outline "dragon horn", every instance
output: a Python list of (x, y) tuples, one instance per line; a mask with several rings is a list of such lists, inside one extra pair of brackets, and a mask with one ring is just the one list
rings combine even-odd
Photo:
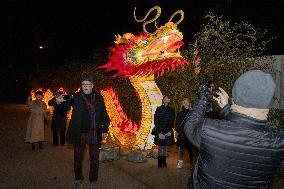
[[(159, 17), (161, 13), (161, 8), (158, 6), (154, 6), (156, 7), (152, 7), (147, 13), (144, 18), (139, 20), (139, 19), (136, 18), (136, 13), (135, 15), (136, 7), (134, 9), (134, 17), (137, 23), (138, 22), (144, 22), (143, 25), (143, 31), (147, 33), (148, 33), (146, 29), (146, 25), (153, 22), (157, 22), (156, 21)], [(153, 18), (147, 21), (145, 21), (151, 12), (153, 11), (156, 10), (157, 12), (156, 16)], [(156, 27), (156, 24), (155, 25)]]
[(173, 21), (171, 20), (176, 16), (174, 15), (180, 14), (181, 16), (180, 20), (176, 23), (174, 24), (177, 25), (184, 19), (184, 12), (181, 10), (179, 10), (175, 12), (170, 18), (169, 22)]
[(155, 19), (155, 26), (158, 30), (158, 25)]

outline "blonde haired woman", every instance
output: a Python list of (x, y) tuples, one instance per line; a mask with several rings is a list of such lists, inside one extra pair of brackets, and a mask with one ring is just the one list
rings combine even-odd
[(177, 168), (183, 168), (184, 164), (183, 158), (184, 154), (184, 149), (187, 148), (188, 150), (190, 161), (191, 165), (193, 165), (193, 154), (192, 150), (193, 146), (185, 135), (184, 131), (184, 127), (186, 120), (189, 116), (191, 111), (191, 106), (190, 102), (188, 98), (184, 98), (182, 102), (181, 109), (181, 111), (177, 113), (176, 124), (177, 137), (178, 155), (178, 161)]

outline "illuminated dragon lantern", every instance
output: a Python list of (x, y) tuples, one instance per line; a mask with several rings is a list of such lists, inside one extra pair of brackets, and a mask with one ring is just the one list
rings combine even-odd
[[(151, 8), (143, 19), (137, 20), (134, 9), (134, 17), (137, 22), (142, 22), (144, 32), (138, 35), (127, 33), (122, 36), (116, 36), (115, 47), (110, 48), (111, 52), (108, 63), (100, 67), (108, 71), (115, 71), (114, 77), (123, 77), (129, 79), (137, 93), (141, 101), (142, 115), (139, 124), (135, 123), (133, 124), (129, 117), (124, 112), (113, 89), (110, 87), (102, 91), (101, 92), (106, 103), (106, 108), (111, 121), (110, 130), (111, 136), (117, 138), (122, 145), (140, 148), (141, 149), (148, 149), (152, 147), (153, 143), (153, 137), (150, 133), (154, 125), (153, 116), (157, 107), (162, 104), (162, 94), (155, 82), (155, 78), (159, 77), (175, 70), (179, 67), (189, 66), (189, 63), (179, 54), (179, 47), (183, 45), (182, 41), (183, 37), (182, 33), (178, 31), (177, 26), (183, 20), (184, 12), (180, 10), (176, 11), (165, 25), (158, 28), (156, 21), (161, 13), (161, 8), (157, 6)], [(147, 32), (146, 25), (153, 22), (154, 22), (157, 29), (152, 33)], [(147, 17), (152, 11), (156, 11), (157, 13), (153, 19), (146, 21)], [(178, 14), (182, 15), (179, 21), (174, 24), (171, 20)]]

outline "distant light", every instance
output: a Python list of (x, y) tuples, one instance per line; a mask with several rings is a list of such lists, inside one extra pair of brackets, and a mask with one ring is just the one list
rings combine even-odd
[(43, 49), (43, 45), (42, 47), (40, 44), (39, 49)]

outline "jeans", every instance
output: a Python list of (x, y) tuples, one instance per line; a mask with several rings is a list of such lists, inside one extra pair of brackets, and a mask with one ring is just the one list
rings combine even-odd
[(193, 166), (193, 153), (192, 148), (193, 147), (189, 146), (184, 148), (183, 147), (179, 147), (178, 150), (178, 160), (183, 160), (184, 153), (184, 149), (187, 148), (188, 149), (189, 157), (191, 163)]

